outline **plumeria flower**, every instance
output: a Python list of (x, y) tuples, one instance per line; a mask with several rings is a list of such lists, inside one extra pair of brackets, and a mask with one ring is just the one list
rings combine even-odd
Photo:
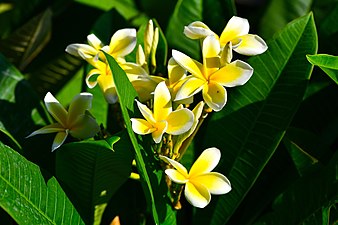
[(132, 28), (124, 28), (126, 29), (121, 29), (115, 32), (111, 38), (110, 44), (104, 46), (102, 42), (93, 34), (88, 35), (87, 38), (89, 45), (83, 44), (71, 44), (66, 47), (66, 52), (72, 55), (81, 57), (85, 60), (95, 58), (95, 59), (99, 58), (103, 61), (105, 61), (105, 58), (101, 51), (102, 50), (114, 57), (116, 61), (121, 63), (125, 62), (124, 57), (133, 51), (136, 45), (136, 30)]
[(158, 84), (154, 92), (154, 101), (153, 112), (145, 105), (137, 101), (138, 108), (145, 119), (131, 118), (132, 128), (135, 133), (143, 135), (151, 133), (153, 140), (157, 143), (161, 142), (163, 134), (166, 133), (174, 135), (178, 135), (183, 133), (189, 130), (193, 123), (194, 119), (194, 115), (190, 110), (186, 108), (182, 108), (178, 110), (173, 111), (172, 108), (171, 96), (169, 91), (164, 81)]
[(201, 91), (202, 91), (203, 99), (209, 107), (215, 111), (219, 111), (223, 108), (227, 101), (227, 95), (225, 87), (232, 87), (245, 84), (249, 80), (253, 73), (253, 68), (248, 64), (240, 60), (236, 60), (222, 67), (219, 54), (221, 49), (218, 41), (214, 35), (209, 35), (203, 41), (202, 50), (203, 60), (203, 64), (176, 50), (172, 50), (172, 55), (176, 62), (186, 70), (192, 74), (183, 84), (177, 93), (174, 101), (177, 101), (188, 98)]
[(75, 96), (69, 106), (68, 112), (49, 91), (44, 98), (45, 105), (48, 111), (57, 122), (46, 126), (35, 131), (27, 137), (31, 137), (35, 135), (40, 134), (52, 133), (57, 132), (56, 136), (52, 145), (52, 151), (53, 151), (60, 147), (64, 142), (67, 138), (68, 134), (75, 138), (82, 139), (86, 139), (94, 136), (98, 132), (100, 128), (95, 119), (88, 111), (91, 107), (92, 98), (93, 98), (92, 94), (88, 93), (81, 93)]
[(266, 51), (268, 47), (263, 39), (257, 35), (249, 34), (249, 24), (248, 20), (237, 16), (233, 16), (228, 22), (222, 33), (220, 37), (208, 28), (209, 27), (202, 22), (198, 21), (192, 23), (185, 27), (184, 32), (186, 36), (192, 39), (196, 39), (205, 38), (210, 35), (216, 36), (219, 40), (222, 47), (231, 42), (232, 46), (232, 49), (238, 53), (249, 56), (261, 54)]
[(199, 208), (203, 208), (207, 206), (211, 199), (211, 194), (219, 195), (228, 193), (231, 189), (231, 185), (229, 180), (223, 175), (217, 172), (211, 172), (217, 165), (219, 163), (221, 155), (220, 151), (216, 147), (205, 149), (195, 162), (188, 173), (187, 169), (180, 163), (165, 156), (160, 156), (161, 159), (170, 164), (175, 168), (173, 169), (166, 169), (165, 172), (172, 181), (179, 184), (185, 184), (184, 193), (186, 198), (188, 202), (194, 206)]

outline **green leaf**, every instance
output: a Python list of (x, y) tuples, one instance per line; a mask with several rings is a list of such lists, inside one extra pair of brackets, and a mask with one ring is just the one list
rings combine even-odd
[(242, 87), (229, 91), (228, 103), (222, 111), (213, 114), (207, 125), (204, 138), (199, 138), (201, 145), (205, 148), (215, 146), (222, 150), (222, 162), (219, 168), (231, 181), (233, 189), (229, 194), (220, 196), (218, 200), (214, 200), (207, 210), (197, 210), (195, 224), (223, 224), (228, 221), (253, 185), (279, 144), (303, 97), (313, 67), (307, 63), (305, 55), (317, 52), (317, 39), (313, 15), (309, 14), (292, 22), (286, 27), (268, 44), (269, 48), (266, 53), (249, 59), (249, 63), (255, 70), (251, 79)]
[[(3, 123), (0, 120), (0, 139), (1, 137), (0, 141), (6, 144), (5, 140), (6, 142), (6, 140), (12, 145), (7, 144), (8, 146), (12, 146), (13, 149), (21, 150), (22, 148), (18, 142), (16, 140), (10, 133), (10, 132), (7, 131)], [(3, 138), (2, 135), (3, 135), (8, 138)]]
[(33, 18), (26, 23), (8, 37), (0, 42), (0, 50), (3, 54), (7, 56), (11, 62), (18, 66), (19, 69), (22, 70), (38, 55), (48, 42), (51, 36), (52, 12), (49, 8), (42, 13)]
[(63, 145), (56, 151), (56, 177), (61, 181), (66, 192), (75, 205), (86, 224), (98, 223), (101, 219), (105, 207), (111, 198), (122, 184), (129, 178), (131, 171), (131, 164), (133, 157), (132, 147), (127, 134), (124, 132), (111, 137), (106, 140), (89, 141), (75, 142)]
[(156, 224), (166, 224), (164, 225), (176, 224), (176, 213), (168, 203), (169, 199), (166, 195), (168, 191), (166, 187), (164, 171), (161, 168), (157, 159), (155, 159), (154, 153), (151, 147), (151, 144), (147, 138), (142, 139), (139, 135), (137, 138), (132, 129), (130, 119), (131, 116), (135, 116), (134, 100), (137, 96), (137, 93), (128, 79), (126, 74), (117, 63), (112, 56), (105, 53), (108, 62), (113, 74), (113, 77), (120, 103), (121, 109), (125, 124), (135, 152), (135, 158), (138, 171), (139, 171), (143, 188), (147, 202), (147, 206), (151, 208), (152, 215)]
[(275, 201), (272, 208), (273, 212), (269, 213), (260, 220), (257, 224), (272, 224), (276, 225), (293, 224), (324, 225), (331, 224), (329, 222), (330, 214), (329, 209), (336, 204), (337, 198), (338, 183), (337, 180), (338, 175), (337, 172), (338, 154), (336, 153), (329, 165), (328, 165), (318, 172), (310, 174), (298, 180), (283, 192)]
[(195, 21), (202, 21), (203, 4), (203, 0), (194, 0), (188, 1), (182, 0), (178, 0), (174, 12), (169, 21), (169, 23), (165, 33), (169, 46), (183, 52), (193, 58), (197, 60), (200, 58), (200, 46), (199, 41), (190, 39), (185, 36), (183, 32), (184, 31), (184, 27)]
[(137, 27), (141, 25), (147, 21), (148, 20), (148, 16), (142, 11), (138, 9), (137, 5), (134, 0), (112, 0), (114, 7), (122, 16), (134, 26)]
[(317, 54), (315, 55), (308, 55), (306, 56), (308, 60), (312, 65), (319, 66), (337, 85), (338, 83), (338, 56), (334, 56), (325, 54)]
[[(335, 24), (335, 20), (336, 22), (338, 19), (338, 4), (336, 3), (334, 8), (329, 12), (331, 13), (327, 13), (327, 10), (324, 11), (325, 15), (323, 20), (320, 25), (319, 31), (327, 36), (331, 35), (337, 32), (338, 32), (338, 28)], [(329, 7), (332, 7), (332, 1), (330, 5), (329, 3)]]
[(260, 28), (259, 32), (264, 38), (268, 38), (272, 37), (274, 33), (280, 30), (289, 22), (297, 18), (306, 14), (310, 11), (313, 0), (271, 0), (270, 3), (263, 16), (260, 23)]
[(76, 0), (76, 2), (89, 6), (93, 7), (106, 11), (110, 10), (114, 5), (114, 2), (110, 0), (102, 0), (98, 1), (86, 0)]
[(0, 187), (2, 191), (0, 193), (0, 206), (19, 224), (84, 224), (81, 218), (59, 185), (54, 177), (53, 177), (46, 181), (42, 175), (39, 167), (30, 162), (10, 148), (0, 143)]

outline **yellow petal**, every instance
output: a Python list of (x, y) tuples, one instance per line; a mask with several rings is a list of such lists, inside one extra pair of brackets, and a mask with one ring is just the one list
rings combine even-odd
[(210, 78), (211, 81), (227, 87), (232, 87), (242, 85), (246, 83), (251, 77), (253, 73), (253, 68), (248, 64), (240, 60), (237, 60), (223, 67), (219, 70), (212, 74)]
[(90, 45), (96, 49), (99, 50), (103, 47), (103, 44), (99, 38), (97, 38), (95, 34), (91, 34), (87, 36), (87, 40)]
[(219, 162), (221, 155), (220, 151), (216, 148), (212, 147), (212, 148), (205, 149), (192, 166), (189, 173), (189, 178), (193, 179), (196, 176), (211, 172), (217, 165)]
[(78, 116), (86, 114), (85, 113), (85, 111), (90, 109), (92, 105), (93, 94), (84, 92), (75, 96), (71, 102), (69, 106), (68, 113), (68, 122), (67, 122), (69, 125), (73, 123), (74, 123)]
[(68, 130), (66, 130), (62, 132), (58, 132), (54, 139), (52, 146), (52, 152), (54, 151), (62, 145), (66, 139), (68, 135)]
[(185, 190), (184, 189), (185, 196), (188, 202), (195, 207), (202, 208), (203, 208), (208, 205), (211, 199), (211, 195), (207, 188), (202, 185), (195, 183), (189, 181), (189, 182), (186, 183)]
[(221, 67), (222, 67), (230, 63), (232, 59), (233, 56), (232, 51), (232, 44), (230, 41), (228, 44), (224, 46), (222, 50), (220, 55), (220, 59)]
[(240, 44), (235, 48), (236, 47), (232, 48), (238, 53), (245, 55), (251, 56), (261, 54), (267, 50), (267, 45), (263, 39), (256, 35), (248, 34), (247, 35), (241, 36), (240, 39), (242, 40)]
[(133, 63), (123, 63), (125, 64), (120, 64), (121, 67), (126, 73), (127, 74), (130, 81), (136, 80), (139, 76), (148, 76), (148, 74), (140, 65)]
[(138, 107), (142, 115), (146, 120), (147, 121), (151, 124), (154, 125), (156, 122), (150, 109), (145, 105), (136, 100), (137, 104)]
[(206, 174), (205, 174), (197, 176), (198, 177), (191, 178), (192, 182), (197, 183), (199, 183), (206, 187), (210, 192), (212, 194), (224, 194), (228, 193), (231, 189), (231, 185), (229, 180), (223, 175), (219, 173), (215, 172), (211, 172)]
[(38, 134), (44, 134), (57, 132), (61, 132), (65, 130), (65, 129), (62, 125), (58, 123), (53, 123), (55, 124), (51, 124), (43, 127), (33, 132), (25, 138), (28, 138), (34, 136)]
[(204, 73), (206, 78), (208, 78), (210, 73), (211, 74), (220, 68), (220, 59), (219, 55), (220, 51), (220, 46), (219, 41), (214, 37), (216, 36), (209, 36), (204, 39), (202, 49), (203, 59)]
[(108, 103), (113, 104), (117, 102), (118, 97), (116, 91), (115, 86), (112, 75), (110, 70), (108, 70), (106, 74), (102, 74), (97, 77), (97, 81), (103, 93), (105, 98)]
[(92, 69), (92, 71), (91, 69), (87, 75), (85, 80), (88, 87), (90, 88), (94, 88), (96, 86), (97, 82), (97, 76), (101, 74), (101, 71), (97, 69)]
[(67, 125), (67, 118), (68, 114), (64, 107), (60, 104), (58, 100), (49, 92), (48, 92), (45, 97), (44, 100), (46, 107), (49, 113), (52, 115), (54, 119), (64, 127), (68, 126)]
[(248, 34), (249, 30), (249, 24), (247, 19), (242, 18), (234, 16), (228, 21), (228, 22), (222, 33), (220, 37), (220, 41), (222, 46), (226, 45), (228, 42), (241, 36)]
[(186, 77), (185, 69), (184, 69), (175, 61), (173, 57), (171, 57), (168, 63), (168, 79), (170, 88), (173, 85)]
[(154, 30), (153, 21), (151, 20), (149, 20), (144, 33), (144, 48), (146, 57), (148, 57), (151, 51), (152, 46), (153, 42), (154, 34)]
[(175, 98), (174, 101), (177, 101), (188, 98), (196, 94), (201, 91), (203, 87), (207, 82), (206, 80), (193, 77), (190, 76), (183, 84), (179, 90), (178, 90)]
[(74, 122), (73, 121), (72, 126), (69, 130), (70, 135), (76, 138), (83, 139), (85, 139), (90, 138), (94, 136), (99, 132), (100, 128), (96, 121), (92, 116), (88, 114), (83, 114), (85, 115), (78, 116)]
[(154, 143), (160, 143), (162, 139), (163, 134), (166, 132), (167, 126), (167, 122), (165, 121), (160, 121), (155, 124), (156, 130), (152, 132), (152, 136), (154, 141), (156, 142)]
[(185, 108), (184, 109), (180, 109), (172, 112), (168, 117), (167, 119), (168, 125), (167, 131), (166, 131), (168, 134), (177, 135), (187, 132), (191, 127), (194, 121), (194, 116), (192, 112), (189, 109)]
[(166, 169), (165, 172), (172, 181), (179, 184), (183, 184), (187, 182), (189, 180), (177, 170), (173, 169)]
[(139, 99), (141, 102), (145, 102), (153, 98), (153, 93), (158, 83), (155, 82), (151, 79), (146, 78), (142, 79), (137, 79), (133, 81), (132, 80), (132, 84), (138, 94)]
[(157, 121), (166, 120), (168, 116), (172, 111), (172, 107), (170, 91), (168, 89), (164, 81), (160, 83), (159, 83), (156, 88), (154, 92), (154, 117), (155, 121)]
[(118, 30), (112, 37), (111, 40), (109, 47), (110, 47), (110, 53), (114, 58), (126, 56), (128, 54), (132, 52), (136, 45), (136, 30), (134, 29), (125, 28), (125, 29)]
[(184, 33), (188, 38), (193, 39), (199, 39), (204, 38), (210, 35), (215, 35), (214, 32), (212, 32), (208, 26), (202, 22), (198, 21), (196, 21), (189, 24), (189, 25), (184, 27)]
[(170, 164), (181, 174), (185, 177), (187, 178), (188, 177), (188, 173), (186, 168), (180, 163), (176, 161), (165, 156), (161, 156), (160, 154), (160, 159), (168, 163), (169, 164)]
[(194, 76), (201, 79), (205, 79), (203, 73), (203, 65), (199, 62), (180, 52), (176, 50), (172, 50), (172, 56), (177, 63), (186, 70), (188, 71)]
[(142, 135), (149, 134), (155, 131), (156, 129), (147, 121), (143, 119), (139, 119), (133, 118), (131, 120), (132, 124), (132, 128), (135, 133)]
[(66, 52), (74, 56), (80, 57), (84, 59), (93, 58), (98, 52), (99, 51), (89, 45), (83, 44), (70, 44), (72, 45), (68, 45), (65, 50)]
[(225, 88), (219, 84), (214, 82), (210, 82), (208, 85), (204, 85), (204, 87), (202, 91), (202, 95), (204, 100), (207, 105), (215, 111), (219, 111), (223, 108), (227, 101), (227, 94)]

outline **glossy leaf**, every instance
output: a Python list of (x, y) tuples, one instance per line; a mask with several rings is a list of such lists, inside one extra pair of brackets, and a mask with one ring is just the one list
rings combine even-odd
[[(131, 163), (133, 158), (132, 147), (128, 137), (126, 133), (120, 133), (111, 137), (107, 140), (87, 141), (69, 143), (60, 147), (56, 153), (56, 177), (61, 181), (64, 186), (66, 191), (70, 198), (74, 203), (86, 224), (91, 224), (99, 222), (106, 206), (119, 187), (129, 178), (131, 171)], [(96, 210), (100, 208), (99, 212)]]
[(203, 0), (192, 0), (190, 1), (178, 0), (174, 11), (169, 21), (168, 27), (165, 32), (169, 46), (183, 52), (193, 58), (197, 60), (200, 58), (200, 46), (199, 41), (190, 39), (185, 36), (183, 32), (184, 31), (184, 27), (195, 21), (200, 21), (204, 18), (202, 17), (203, 7)]
[(152, 216), (156, 224), (161, 224), (170, 225), (176, 223), (176, 213), (168, 203), (169, 199), (166, 195), (167, 191), (164, 172), (159, 165), (159, 162), (155, 158), (151, 145), (150, 139), (137, 137), (133, 131), (131, 125), (130, 118), (136, 116), (134, 105), (137, 94), (127, 77), (124, 71), (119, 66), (114, 59), (114, 58), (107, 54), (105, 54), (110, 67), (114, 74), (113, 78), (115, 83), (118, 96), (120, 100), (120, 104), (125, 124), (135, 152), (135, 158), (138, 171), (139, 171), (143, 188), (146, 198), (148, 206), (151, 207)]
[(41, 172), (39, 167), (30, 162), (10, 148), (1, 143), (0, 144), (0, 187), (2, 191), (0, 193), (0, 206), (11, 215), (12, 218), (19, 224), (85, 224), (63, 191), (54, 177), (45, 180)]
[(313, 65), (318, 66), (337, 84), (338, 84), (338, 56), (334, 56), (325, 54), (318, 54), (316, 55), (307, 55), (307, 58), (309, 62)]
[[(228, 102), (223, 111), (213, 114), (208, 124), (203, 142), (203, 148), (210, 147), (217, 147), (222, 151), (223, 161), (219, 169), (228, 177), (232, 184), (233, 189), (229, 194), (221, 196), (218, 201), (212, 201), (209, 210), (197, 210), (195, 224), (222, 224), (230, 218), (253, 185), (279, 144), (287, 128), (303, 97), (313, 67), (307, 63), (305, 55), (317, 51), (316, 32), (312, 13), (291, 23), (268, 44), (269, 48), (266, 53), (249, 59), (249, 63), (255, 70), (252, 78), (242, 87), (229, 91)], [(205, 220), (208, 213), (212, 216)], [(283, 48), (283, 54), (280, 53)]]

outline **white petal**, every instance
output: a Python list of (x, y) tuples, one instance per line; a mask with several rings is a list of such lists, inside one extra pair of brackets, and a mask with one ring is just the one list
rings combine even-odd
[(232, 49), (238, 53), (245, 55), (251, 56), (261, 54), (267, 50), (268, 49), (267, 45), (264, 40), (260, 37), (256, 35), (249, 34), (240, 37), (242, 41), (241, 42), (235, 49), (235, 47)]
[(119, 57), (123, 57), (132, 52), (136, 45), (136, 29), (132, 29), (126, 28), (125, 29), (121, 29), (115, 32), (111, 39), (110, 46), (109, 44), (110, 50), (110, 54), (115, 58)]
[(199, 175), (203, 174), (208, 173), (214, 169), (217, 165), (219, 162), (221, 155), (220, 151), (217, 148), (213, 147), (211, 148), (205, 149), (202, 153), (197, 159), (194, 164), (193, 164), (189, 173), (189, 177), (192, 178)]
[(147, 121), (143, 119), (131, 118), (132, 126), (133, 131), (138, 134), (142, 135), (149, 134), (155, 131), (156, 129), (154, 126)]
[(137, 105), (140, 111), (143, 116), (149, 123), (153, 124), (157, 123), (156, 122), (150, 109), (145, 105), (136, 100), (135, 100), (137, 103)]
[(173, 169), (166, 169), (165, 172), (172, 181), (179, 184), (183, 184), (187, 182), (188, 181), (187, 177), (186, 177), (177, 170)]
[(54, 151), (62, 145), (66, 139), (68, 135), (68, 130), (63, 131), (65, 132), (58, 132), (54, 139), (52, 146), (52, 152)]
[(72, 126), (69, 131), (70, 135), (76, 138), (83, 139), (91, 138), (92, 137), (99, 132), (100, 128), (96, 121), (92, 116), (88, 114), (83, 114), (85, 115), (77, 116), (77, 117), (75, 121), (73, 122)]
[(216, 112), (222, 110), (225, 105), (227, 101), (227, 93), (225, 88), (221, 85), (215, 82), (211, 82), (207, 85), (204, 85), (202, 92), (202, 95), (204, 100), (206, 104)]
[(103, 47), (103, 44), (100, 39), (95, 36), (95, 34), (91, 34), (87, 36), (87, 39), (88, 43), (96, 49), (99, 50)]
[(248, 34), (249, 30), (249, 23), (247, 19), (242, 18), (234, 16), (228, 21), (228, 22), (222, 33), (220, 37), (220, 41), (222, 45), (225, 45), (230, 41), (244, 35)]
[(211, 199), (211, 195), (207, 188), (197, 183), (193, 183), (189, 181), (189, 182), (186, 183), (185, 190), (184, 189), (185, 196), (188, 202), (192, 205), (199, 208), (203, 208), (208, 205)]
[(172, 56), (178, 64), (186, 70), (188, 71), (194, 76), (201, 79), (205, 79), (203, 72), (203, 65), (199, 62), (180, 52), (176, 50), (172, 50)]
[(65, 50), (66, 52), (74, 56), (80, 57), (84, 59), (93, 58), (98, 52), (99, 51), (89, 45), (83, 44), (70, 44), (72, 45), (68, 45)]
[(231, 185), (229, 180), (223, 175), (219, 173), (215, 172), (211, 172), (206, 174), (200, 175), (191, 179), (194, 183), (199, 183), (206, 187), (210, 192), (212, 194), (218, 194), (216, 195), (224, 194), (228, 193), (231, 189)]
[(45, 105), (48, 111), (58, 123), (60, 123), (63, 127), (67, 127), (67, 120), (68, 114), (66, 110), (53, 95), (49, 92), (48, 92), (45, 97), (44, 99)]
[(155, 121), (157, 121), (166, 120), (168, 116), (172, 111), (172, 105), (170, 92), (164, 81), (160, 83), (159, 83), (156, 88), (154, 92), (154, 105), (153, 109), (154, 113), (154, 117)]
[(172, 112), (168, 117), (167, 119), (168, 125), (167, 131), (166, 131), (168, 134), (177, 135), (187, 132), (191, 127), (194, 121), (194, 115), (189, 109), (185, 108), (184, 109), (180, 109)]
[(85, 113), (85, 111), (90, 109), (92, 105), (93, 94), (84, 92), (75, 96), (69, 106), (68, 113), (68, 124), (71, 126), (72, 123), (74, 123), (78, 116), (86, 114)]
[(189, 25), (184, 27), (184, 33), (188, 38), (193, 39), (199, 39), (204, 38), (210, 35), (215, 35), (214, 32), (212, 32), (208, 26), (202, 22), (198, 21), (196, 21), (189, 24)]
[(160, 154), (160, 159), (168, 163), (169, 164), (170, 164), (177, 170), (185, 177), (188, 177), (188, 173), (186, 168), (180, 163), (176, 161), (165, 156), (161, 156)]
[(190, 76), (190, 78), (187, 78), (187, 79), (183, 84), (179, 90), (177, 92), (174, 101), (177, 101), (188, 98), (196, 94), (201, 91), (203, 87), (206, 83), (207, 81), (203, 79), (204, 80)]
[(65, 130), (65, 128), (61, 125), (58, 123), (53, 123), (55, 124), (51, 124), (43, 127), (33, 132), (25, 138), (28, 138), (34, 136), (38, 134), (44, 134), (57, 132), (61, 132)]

